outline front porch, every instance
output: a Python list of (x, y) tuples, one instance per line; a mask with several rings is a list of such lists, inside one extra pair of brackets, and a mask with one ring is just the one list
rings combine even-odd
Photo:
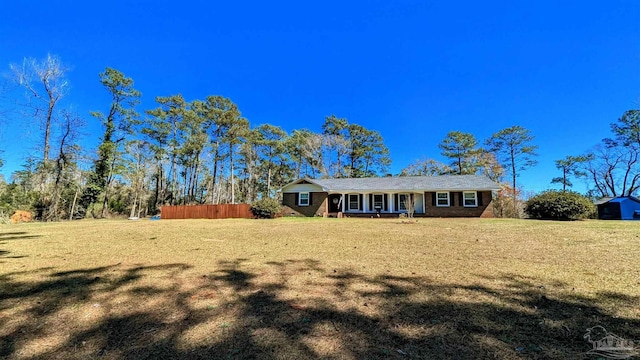
[(329, 217), (338, 217), (339, 212), (345, 216), (372, 217), (370, 216), (383, 217), (394, 217), (400, 214), (409, 212), (409, 209), (413, 208), (414, 215), (419, 216), (424, 215), (426, 211), (425, 193), (419, 193), (401, 192), (395, 193), (391, 192), (353, 193), (341, 193), (336, 192), (328, 194), (327, 201), (327, 213)]
[[(327, 213), (327, 218), (341, 218), (339, 217), (351, 218), (397, 218), (403, 215), (408, 213), (407, 212), (403, 212), (389, 213), (391, 212), (377, 214), (379, 213), (355, 212), (348, 212), (344, 213), (338, 212), (336, 213)], [(422, 218), (427, 216), (422, 213), (414, 213), (414, 217), (418, 217)]]

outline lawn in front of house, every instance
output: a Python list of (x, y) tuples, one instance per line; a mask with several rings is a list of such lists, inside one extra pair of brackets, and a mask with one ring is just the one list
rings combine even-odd
[(9, 359), (164, 358), (296, 359), (309, 358), (345, 359), (512, 358), (534, 359), (553, 358), (568, 359), (585, 358), (592, 345), (583, 338), (587, 328), (598, 325), (626, 339), (640, 339), (640, 222), (597, 221), (559, 222), (497, 219), (421, 219), (416, 223), (404, 223), (399, 219), (284, 219), (270, 220), (232, 220), (90, 221), (0, 225), (0, 357)]

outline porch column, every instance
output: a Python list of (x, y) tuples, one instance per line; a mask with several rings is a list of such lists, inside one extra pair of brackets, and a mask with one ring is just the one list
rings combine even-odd
[(330, 197), (329, 199), (330, 194), (328, 193), (327, 192), (327, 197), (324, 203), (324, 213), (323, 217), (327, 217), (329, 213), (330, 207)]
[(362, 203), (363, 212), (368, 212), (369, 210), (369, 203), (368, 198), (369, 200), (369, 194), (363, 194), (363, 205)]
[(388, 205), (388, 212), (390, 213), (394, 212), (395, 207), (394, 194), (392, 193), (388, 193), (389, 204)]
[(341, 212), (344, 213), (345, 211), (345, 195), (343, 192), (341, 195)]
[(422, 206), (423, 214), (426, 214), (426, 204), (427, 198), (426, 200), (425, 192), (422, 192), (423, 201), (422, 202)]

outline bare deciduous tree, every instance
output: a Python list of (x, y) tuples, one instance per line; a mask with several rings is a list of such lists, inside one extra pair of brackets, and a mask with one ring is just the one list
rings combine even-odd
[(63, 210), (61, 206), (61, 193), (73, 182), (68, 178), (74, 175), (69, 172), (69, 168), (75, 164), (79, 149), (77, 142), (79, 134), (78, 129), (84, 126), (84, 121), (76, 114), (66, 111), (62, 111), (62, 120), (60, 126), (60, 136), (58, 148), (58, 154), (55, 159), (54, 177), (53, 188), (51, 192), (51, 202), (45, 215), (45, 219), (51, 221), (60, 221)]
[(446, 174), (448, 174), (451, 170), (447, 165), (433, 159), (425, 159), (418, 159), (408, 165), (408, 166), (401, 170), (400, 176), (436, 176)]
[(153, 157), (150, 150), (150, 144), (144, 141), (134, 140), (126, 144), (126, 157), (124, 177), (129, 180), (131, 194), (130, 198), (132, 198), (131, 202), (130, 217), (139, 217), (144, 210), (143, 205), (148, 199), (149, 193), (145, 189), (145, 184), (150, 183), (149, 179), (152, 171)]
[(640, 162), (640, 149), (632, 146), (625, 146), (610, 142), (603, 144), (596, 145), (586, 156), (587, 161), (583, 162), (583, 169), (589, 176), (590, 180), (592, 180), (596, 191), (599, 196), (629, 196), (634, 194), (640, 186), (640, 171), (638, 170)]
[(15, 82), (27, 90), (27, 103), (24, 105), (34, 110), (34, 117), (39, 118), (44, 131), (43, 144), (43, 163), (46, 165), (49, 159), (51, 128), (55, 113), (56, 106), (64, 95), (65, 95), (69, 85), (65, 75), (68, 69), (57, 56), (48, 54), (46, 58), (42, 60), (38, 60), (33, 58), (25, 58), (21, 65), (11, 64), (10, 66)]
[(403, 195), (401, 200), (404, 207), (407, 212), (407, 216), (410, 220), (414, 217), (415, 209), (415, 197), (413, 193), (408, 193), (404, 194), (401, 195)]

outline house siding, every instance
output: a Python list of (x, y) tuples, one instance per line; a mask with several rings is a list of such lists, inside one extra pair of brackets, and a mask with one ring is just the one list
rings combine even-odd
[(327, 200), (328, 194), (325, 192), (310, 192), (310, 206), (298, 206), (297, 198), (298, 194), (297, 192), (287, 192), (283, 194), (283, 208), (282, 212), (283, 216), (305, 216), (309, 217), (316, 216), (323, 216), (327, 209)]
[(476, 207), (463, 207), (461, 200), (462, 192), (450, 192), (450, 206), (446, 207), (440, 207), (434, 206), (435, 202), (435, 192), (425, 192), (426, 206), (425, 216), (430, 217), (473, 217), (490, 218), (494, 217), (491, 191), (477, 191), (483, 202)]
[[(286, 187), (286, 192), (290, 193), (303, 192), (323, 192), (323, 189), (319, 186), (314, 184), (306, 183), (301, 183), (299, 184), (293, 184)], [(285, 191), (284, 188), (283, 191)]]

